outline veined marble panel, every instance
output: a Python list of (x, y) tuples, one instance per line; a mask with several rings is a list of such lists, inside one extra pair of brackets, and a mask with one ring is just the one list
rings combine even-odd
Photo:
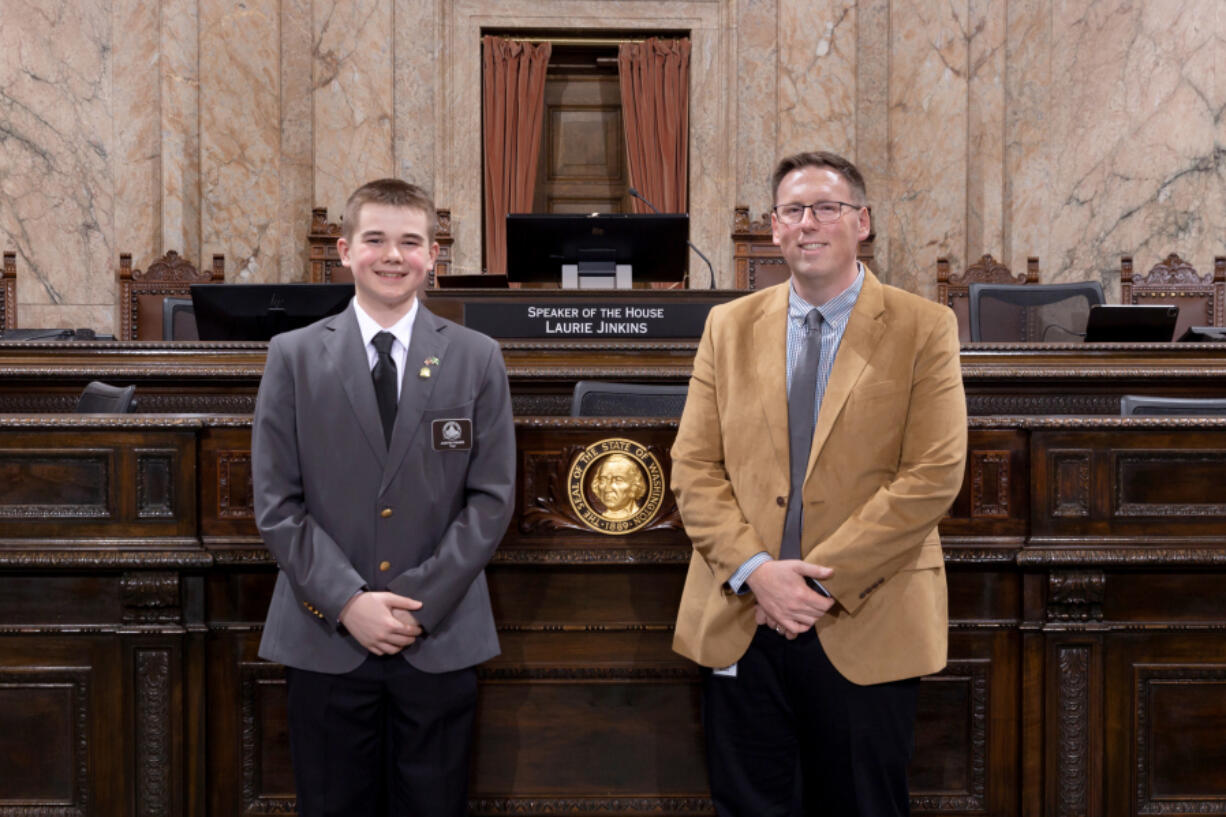
[(18, 252), (18, 319), (27, 327), (35, 320), (61, 324), (59, 309), (37, 310), (34, 305), (109, 303), (112, 297), (107, 275), (113, 275), (114, 210), (111, 165), (116, 151), (111, 128), (113, 50), (110, 3), (79, 4), (70, 0), (4, 0), (4, 22), (0, 27), (0, 184), (0, 245)]
[(779, 36), (787, 31), (780, 18), (778, 0), (746, 0), (737, 4), (736, 56), (734, 61), (737, 66), (735, 114), (730, 122), (736, 134), (737, 176), (736, 204), (747, 206), (754, 219), (765, 212), (773, 203), (770, 199), (769, 180), (778, 159), (779, 105)]
[(935, 266), (938, 256), (958, 256), (965, 244), (966, 210), (968, 33), (967, 4), (950, 4), (941, 0), (895, 0), (891, 10), (890, 85), (890, 178), (888, 196), (891, 211), (886, 222), (877, 228), (891, 233), (888, 261), (890, 283), (928, 297), (935, 297)]
[(865, 179), (869, 201), (872, 206), (873, 227), (876, 235), (874, 243), (874, 271), (886, 282), (890, 281), (889, 259), (890, 233), (880, 227), (887, 225), (891, 212), (889, 192), (889, 85), (890, 0), (860, 0), (857, 5), (856, 100), (856, 142), (853, 158)]
[(1105, 4), (1082, 0), (1054, 0), (1053, 17), (1063, 22), (1052, 34), (1053, 124), (1049, 137), (1055, 191), (1051, 216), (1052, 240), (1061, 254), (1043, 267), (1045, 280), (1074, 280), (1101, 277), (1111, 294), (1118, 298), (1118, 263), (1120, 254), (1132, 254), (1142, 268), (1174, 250), (1203, 270), (1222, 245), (1222, 99), (1215, 99), (1215, 57), (1219, 34), (1212, 29), (1220, 4), (1217, 0), (1187, 0), (1157, 4)]
[(1010, 0), (1006, 22), (1006, 61), (1007, 67), (1004, 148), (1005, 222), (1002, 255), (996, 257), (1015, 272), (1025, 269), (1027, 256), (1038, 256), (1042, 281), (1050, 281), (1049, 268), (1054, 267), (1056, 260), (1051, 235), (1053, 198), (1051, 161), (1055, 158), (1047, 145), (1051, 136), (1051, 104), (1059, 96), (1052, 93), (1052, 25), (1050, 0)]
[[(432, 0), (395, 0), (394, 11), (397, 46), (394, 50), (394, 129), (395, 172), (398, 177), (416, 184), (433, 194), (436, 174), (435, 123), (438, 108), (440, 72), (438, 67), (441, 45), (437, 34), (436, 3)], [(436, 206), (449, 208), (449, 202), (436, 201)]]
[(1010, 248), (1004, 246), (1004, 131), (1005, 109), (1005, 18), (999, 3), (992, 0), (969, 0), (968, 59), (969, 64), (967, 110), (968, 130), (966, 232), (966, 245), (960, 254), (963, 260), (977, 259), (987, 252), (998, 258), (1007, 257)]
[(779, 0), (779, 157), (807, 150), (830, 150), (846, 156), (854, 155), (855, 132), (857, 24), (855, 0)]
[[(315, 44), (313, 53), (315, 205), (328, 207), (329, 213), (341, 213), (348, 196), (360, 185), (373, 179), (391, 176), (395, 172), (393, 152), (393, 6), (383, 0), (314, 0), (313, 11)], [(479, 94), (468, 99), (479, 104)], [(458, 98), (452, 104), (462, 104)]]
[[(115, 200), (114, 245), (118, 252), (127, 252), (140, 259), (156, 258), (161, 238), (161, 150), (159, 66), (160, 60), (160, 19), (157, 13), (152, 14), (140, 0), (115, 0), (112, 11), (114, 43), (112, 132), (116, 148), (113, 164)], [(100, 294), (99, 303), (111, 300), (112, 283), (108, 282), (107, 291)], [(110, 259), (111, 266), (117, 266), (118, 258)]]
[(188, 2), (161, 0), (161, 35), (159, 68), (161, 92), (161, 244), (142, 265), (173, 249), (196, 264), (200, 263), (201, 234), (200, 123), (199, 0)]
[(280, 237), (277, 270), (269, 270), (266, 280), (278, 280), (286, 282), (305, 281), (309, 276), (306, 237), (309, 230), (311, 208), (315, 206), (313, 189), (312, 50), (314, 40), (310, 0), (280, 0), (280, 130), (279, 197), (276, 234)]
[[(207, 257), (218, 252), (226, 254), (227, 280), (241, 282), (277, 280), (276, 260), (279, 252), (279, 237), (276, 230), (280, 184), (278, 176), (281, 133), (279, 99), (279, 3), (275, 0), (250, 0), (238, 6), (226, 0), (200, 0), (201, 59), (201, 138), (202, 248)], [(199, 267), (201, 260), (188, 258)]]

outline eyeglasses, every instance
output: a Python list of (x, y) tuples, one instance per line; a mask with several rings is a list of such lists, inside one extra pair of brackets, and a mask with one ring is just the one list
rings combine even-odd
[(863, 206), (839, 201), (820, 201), (809, 205), (797, 204), (784, 204), (775, 206), (773, 210), (779, 221), (787, 225), (795, 225), (801, 223), (807, 210), (811, 210), (814, 218), (819, 223), (832, 223), (838, 220), (842, 213), (842, 208), (847, 207), (857, 211)]

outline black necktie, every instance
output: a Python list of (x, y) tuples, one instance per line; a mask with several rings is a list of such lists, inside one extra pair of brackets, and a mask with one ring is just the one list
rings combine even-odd
[(390, 332), (380, 331), (373, 337), (372, 342), (377, 352), (377, 359), (372, 371), (372, 378), (385, 437), (385, 441), (390, 447), (390, 441), (397, 411), (397, 367), (389, 352), (395, 339)]
[(821, 313), (813, 308), (806, 316), (800, 351), (792, 375), (792, 381), (788, 399), (788, 417), (790, 452), (790, 491), (780, 552), (781, 559), (801, 559), (801, 534), (803, 518), (803, 485), (814, 432), (817, 376), (821, 355)]

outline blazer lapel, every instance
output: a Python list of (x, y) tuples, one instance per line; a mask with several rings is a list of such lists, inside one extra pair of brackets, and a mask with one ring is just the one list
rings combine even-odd
[(866, 269), (864, 283), (845, 329), (821, 404), (805, 479), (811, 472), (837, 418), (883, 335), (885, 328), (883, 319), (884, 303), (882, 286), (872, 273)]
[[(428, 405), (441, 371), (447, 364), (445, 353), (449, 341), (446, 335), (446, 324), (433, 315), (423, 304), (419, 303), (405, 362), (396, 420), (384, 472), (382, 490), (386, 490), (393, 475), (397, 473), (420, 428), (422, 415)], [(420, 373), (424, 368), (430, 371), (429, 377), (421, 377)], [(438, 364), (433, 365), (426, 363), (436, 357)]]
[(323, 338), (325, 357), (332, 369), (330, 376), (339, 379), (356, 417), (360, 428), (381, 466), (385, 462), (387, 450), (371, 377), (369, 360), (353, 308), (352, 303), (347, 309), (335, 316), (327, 323)]
[(765, 425), (778, 461), (786, 474), (790, 453), (788, 430), (786, 368), (788, 295), (790, 284), (776, 286), (771, 296), (765, 302), (753, 326), (753, 384), (766, 419)]

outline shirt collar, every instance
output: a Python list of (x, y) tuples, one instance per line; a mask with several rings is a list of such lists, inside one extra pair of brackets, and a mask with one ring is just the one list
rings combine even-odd
[(419, 299), (415, 297), (408, 312), (390, 327), (383, 327), (361, 308), (355, 297), (352, 301), (364, 345), (370, 346), (374, 336), (381, 331), (390, 331), (398, 342), (407, 350), (411, 338), (412, 330), (418, 310)]
[(846, 289), (823, 304), (819, 305), (810, 304), (797, 293), (792, 283), (789, 281), (789, 319), (798, 323), (803, 323), (807, 314), (816, 307), (825, 322), (838, 326), (846, 323), (862, 289), (865, 275), (865, 267), (857, 260), (857, 277)]

